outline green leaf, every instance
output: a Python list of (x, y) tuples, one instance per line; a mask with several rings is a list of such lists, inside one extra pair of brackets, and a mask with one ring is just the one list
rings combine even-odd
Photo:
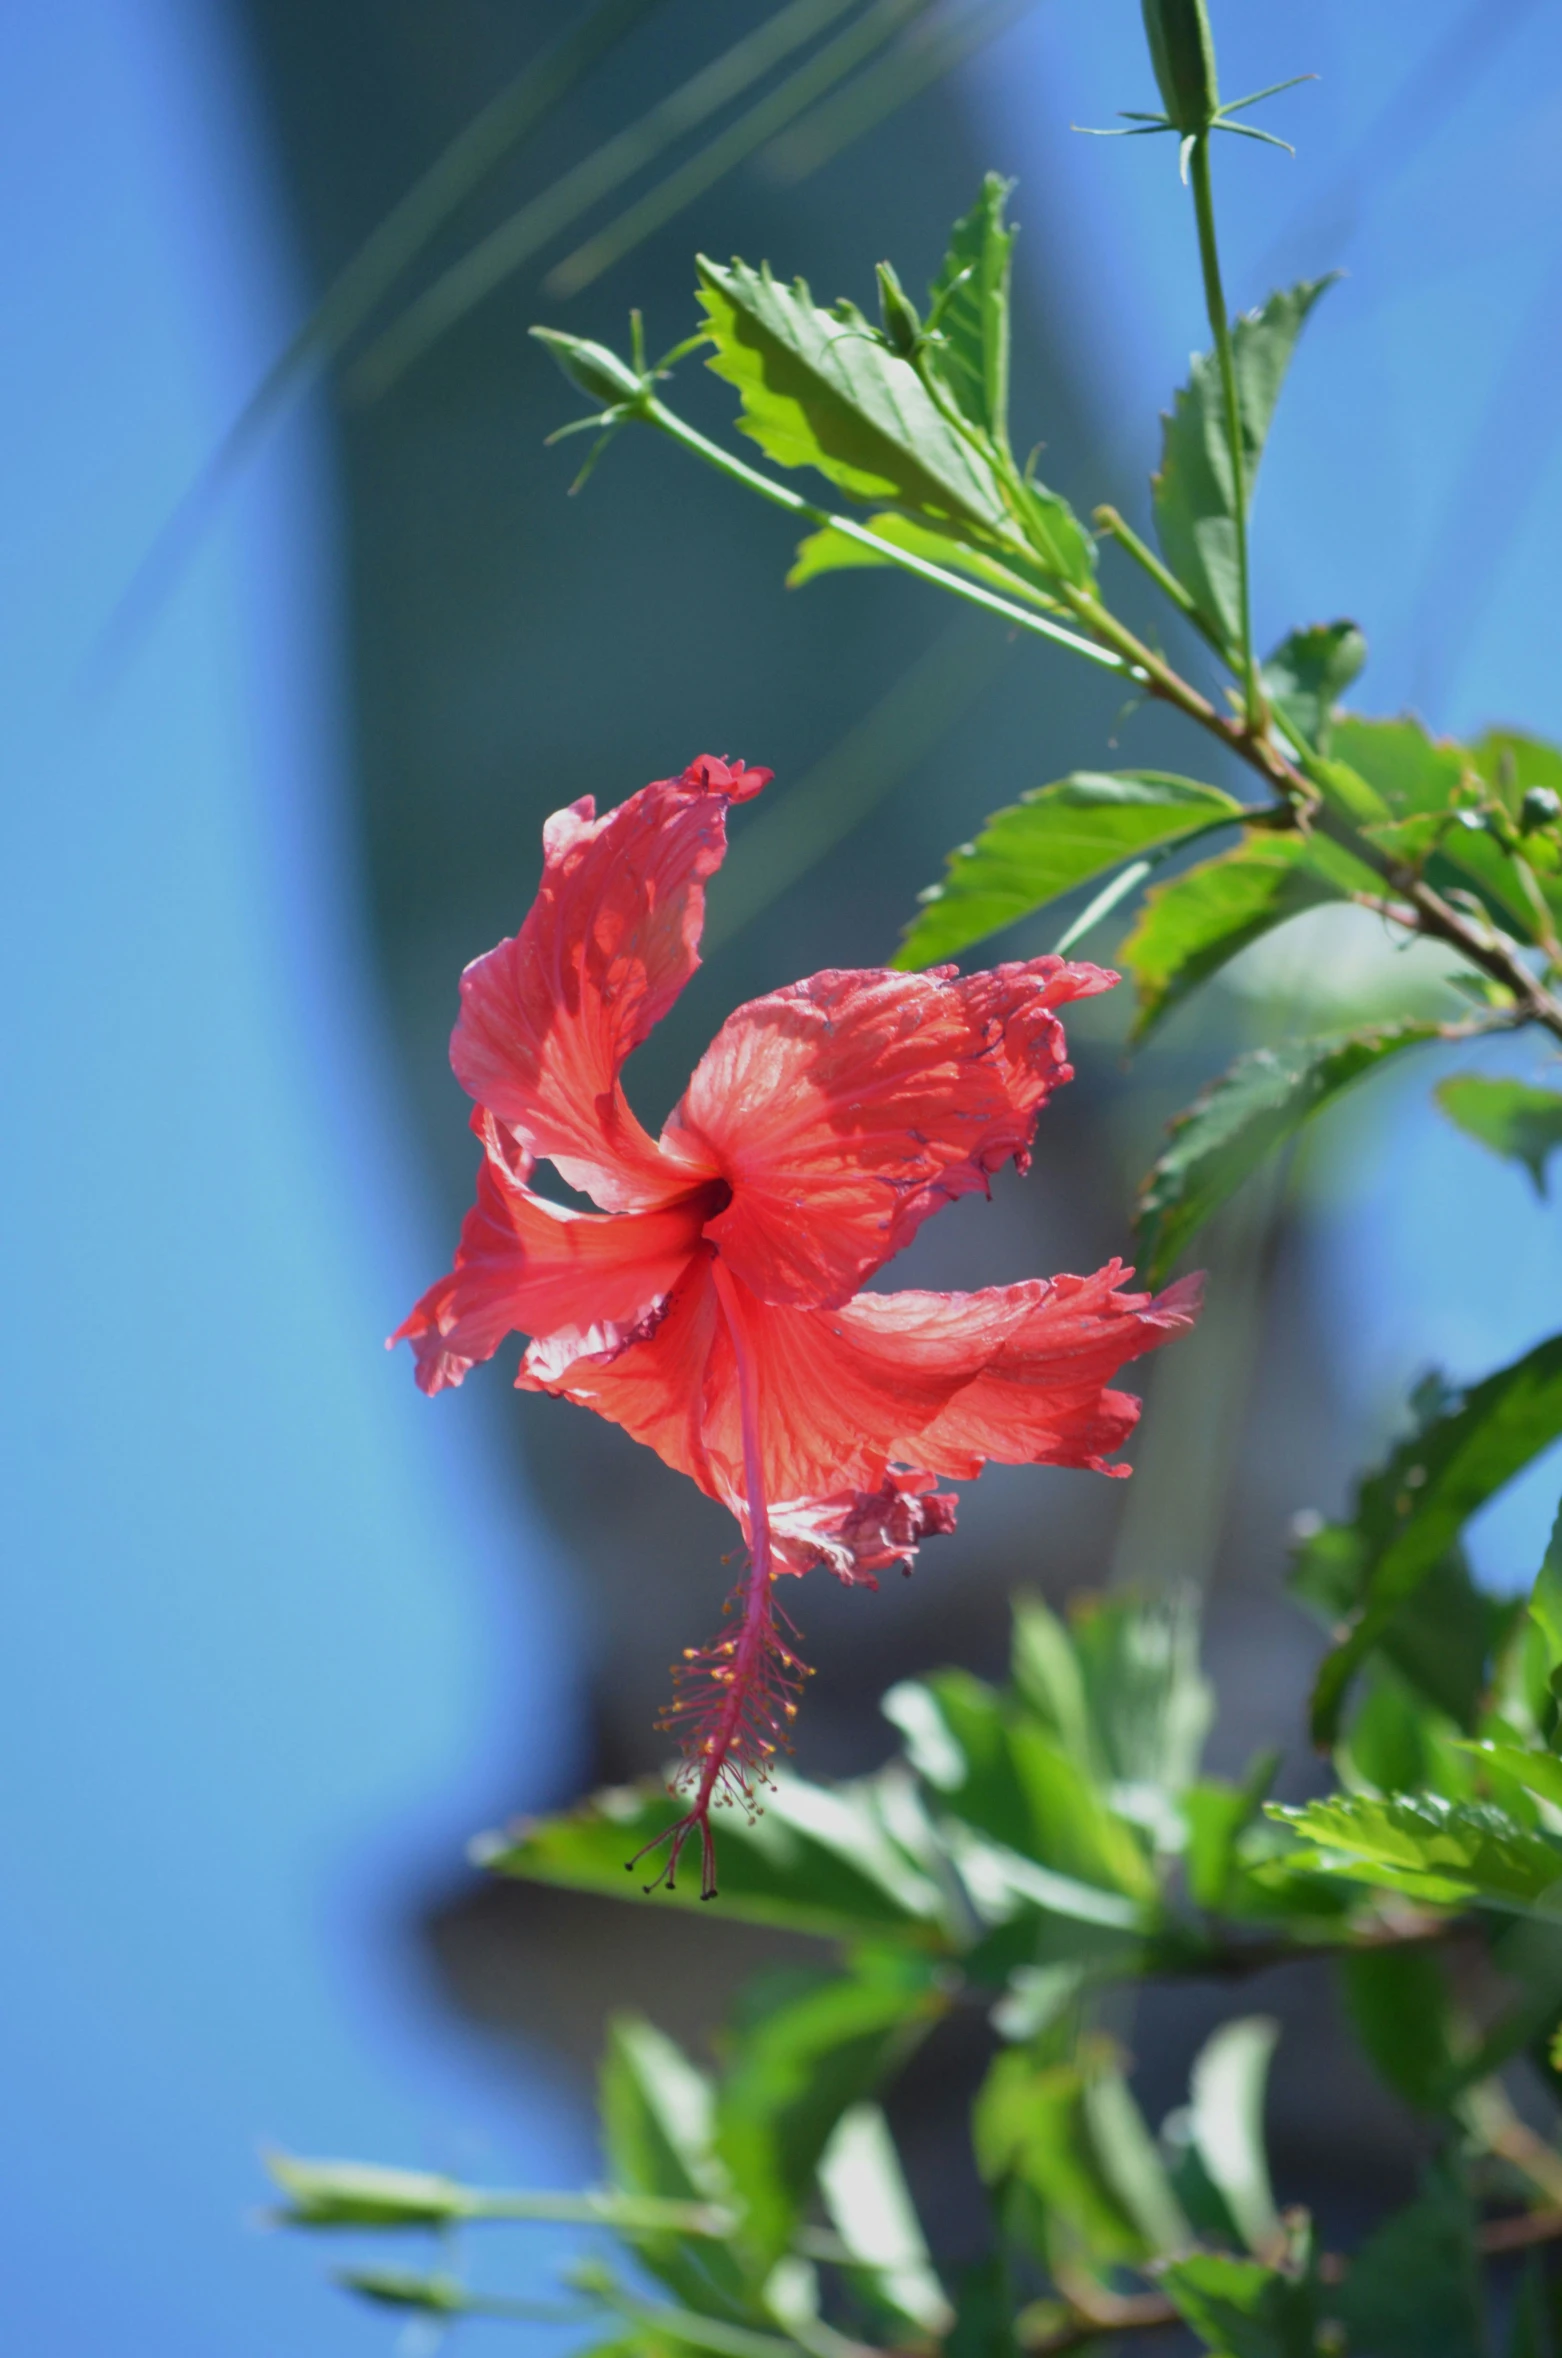
[(747, 2004), (717, 2095), (717, 2146), (746, 2207), (744, 2242), (767, 2268), (785, 2251), (800, 2207), (812, 2188), (815, 2170), (842, 2114), (866, 2099), (947, 2007), (950, 1999), (937, 1970), (927, 1961), (882, 1949), (861, 1955), (850, 1974), (802, 1969), (775, 1974)]
[(1448, 2104), (1459, 2082), (1459, 2063), (1455, 2048), (1455, 2024), (1445, 1958), (1431, 1946), (1364, 1947), (1344, 1951), (1339, 1964), (1347, 2012), (1367, 2055), (1394, 2093), (1423, 2111), (1438, 2111)]
[(1230, 1906), (1240, 1838), (1255, 1819), (1277, 1771), (1280, 1754), (1270, 1748), (1256, 1755), (1240, 1786), (1211, 1780), (1190, 1786), (1180, 1797), (1187, 1832), (1184, 1866), (1189, 1893), (1197, 1907), (1218, 1915)]
[(1546, 1158), (1562, 1144), (1562, 1094), (1509, 1079), (1463, 1074), (1446, 1079), (1433, 1091), (1440, 1106), (1456, 1125), (1493, 1152), (1521, 1163), (1528, 1171), (1539, 1195), (1546, 1195)]
[(1326, 1657), (1315, 1684), (1312, 1705), (1313, 1740), (1322, 1748), (1333, 1743), (1349, 1682), (1401, 1609), (1448, 1550), (1471, 1515), (1562, 1433), (1562, 1337), (1557, 1335), (1426, 1419), (1360, 1487), (1352, 1527), (1362, 1551), (1361, 1603), (1349, 1634)]
[(739, 391), (743, 404), (742, 429), (782, 466), (812, 465), (849, 496), (867, 502), (887, 500), (919, 512), (999, 533), (1010, 521), (994, 470), (937, 408), (913, 364), (889, 350), (850, 304), (826, 310), (815, 304), (803, 280), (788, 286), (736, 259), (726, 268), (699, 257), (700, 296), (714, 353), (707, 365)]
[(1137, 1594), (1127, 1590), (1109, 1595), (1086, 1595), (1073, 1601), (1070, 1614), (1071, 1639), (1080, 1668), (1096, 1752), (1120, 1793), (1156, 1791), (1171, 1800), (1195, 1777), (1214, 1710), (1214, 1697), (1199, 1662), (1200, 1629), (1197, 1601), (1185, 1593)]
[(941, 269), (930, 289), (932, 311), (945, 342), (936, 351), (936, 367), (963, 414), (1002, 448), (1007, 448), (1011, 252), (1019, 231), (1004, 224), (1004, 205), (1015, 183), (989, 172), (975, 206), (955, 224)]
[(1346, 2326), (1350, 2348), (1374, 2358), (1485, 2358), (1487, 2347), (1482, 2318), (1481, 2276), (1473, 2212), (1467, 2196), (1451, 2173), (1435, 2173), (1424, 2196), (1380, 2226), (1356, 2255), (1341, 2286), (1329, 2294), (1329, 2306)]
[(1562, 1809), (1562, 1755), (1486, 1739), (1469, 1743), (1465, 1748), (1481, 1765), (1492, 1769), (1558, 1809)]
[(1118, 773), (1079, 772), (1024, 795), (1019, 803), (992, 815), (978, 838), (949, 855), (946, 878), (922, 894), (923, 910), (910, 927), (894, 963), (912, 969), (939, 962), (1147, 850), (1181, 843), (1213, 828), (1242, 821), (1243, 807), (1223, 791), (1166, 773), (1137, 771)]
[(1071, 1882), (1149, 1905), (1157, 1896), (1156, 1880), (1138, 1830), (1117, 1813), (1085, 1767), (1029, 1717), (1009, 1710), (995, 1691), (967, 1673), (949, 1670), (923, 1682), (903, 1682), (884, 1699), (885, 1713), (909, 1735), (915, 1765), (936, 1791), (941, 1804), (989, 1840)]
[[(1227, 646), (1239, 636), (1240, 607), (1234, 485), (1218, 361), (1213, 352), (1194, 358), (1188, 385), (1177, 392), (1172, 413), (1163, 418), (1161, 468), (1151, 480), (1157, 529), (1167, 563), (1189, 591), (1206, 623)], [(1332, 280), (1327, 278), (1273, 294), (1258, 311), (1240, 315), (1234, 323), (1233, 344), (1246, 488), (1249, 504), (1278, 396), (1297, 338), (1312, 307)]]
[[(733, 2207), (733, 2186), (715, 2147), (714, 2095), (709, 2081), (662, 2032), (641, 2016), (626, 2013), (613, 2017), (600, 2071), (599, 2105), (605, 2156), (614, 2183), (629, 2193), (674, 2200), (716, 2202)], [(731, 2319), (755, 2321), (762, 2317), (756, 2286), (733, 2247), (670, 2233), (643, 2237), (638, 2248), (647, 2267), (689, 2306)]]
[(873, 2103), (853, 2105), (839, 2120), (819, 2164), (818, 2181), (829, 2217), (851, 2256), (853, 2286), (910, 2326), (941, 2337), (954, 2321), (950, 2305), (932, 2263), (883, 2112)]
[(1103, 2043), (1098, 2060), (1085, 2079), (1083, 2098), (1086, 2124), (1099, 2168), (1151, 2254), (1164, 2255), (1188, 2248), (1194, 2240), (1193, 2231), (1174, 2190), (1162, 2155), (1146, 2124), (1114, 2054)]
[[(1002, 560), (932, 523), (884, 510), (867, 518), (867, 528), (885, 543), (886, 552), (896, 549), (975, 578), (1004, 596), (1025, 599), (1055, 610), (1058, 602), (1044, 591), (1045, 575), (1028, 566), (1020, 551), (1009, 549)], [(881, 556), (858, 540), (828, 526), (801, 541), (785, 583), (790, 588), (800, 587), (828, 572), (894, 564), (891, 554)]]
[[(1492, 1658), (1512, 1624), (1513, 1608), (1477, 1589), (1462, 1549), (1455, 1545), (1438, 1558), (1404, 1606), (1386, 1623), (1376, 1650), (1391, 1663), (1411, 1690), (1462, 1729), (1472, 1728), (1491, 1674)], [(1361, 1608), (1370, 1560), (1365, 1540), (1350, 1524), (1323, 1524), (1299, 1546), (1287, 1584), (1331, 1632)], [(1366, 1768), (1370, 1781), (1383, 1787), (1432, 1781), (1423, 1769), (1388, 1779)]]
[(1440, 1036), (1436, 1023), (1413, 1022), (1254, 1051), (1242, 1057), (1172, 1124), (1171, 1141), (1142, 1183), (1135, 1215), (1137, 1245), (1148, 1283), (1159, 1285), (1198, 1229), (1283, 1143), (1353, 1084), (1403, 1050)]
[(1356, 890), (1379, 891), (1378, 879), (1361, 863), (1322, 837), (1302, 838), (1252, 830), (1236, 848), (1189, 870), (1148, 894), (1139, 921), (1119, 952), (1138, 986), (1139, 1009), (1133, 1036), (1139, 1041), (1176, 1006), (1242, 950), (1294, 916)]
[(1562, 748), (1508, 728), (1489, 729), (1470, 749), (1470, 757), (1480, 775), (1516, 817), (1527, 791), (1538, 786), (1562, 793)]
[(1264, 693), (1286, 726), (1325, 757), (1330, 752), (1336, 703), (1363, 669), (1367, 655), (1367, 642), (1356, 624), (1344, 620), (1294, 631), (1275, 649), (1261, 669)]
[[(1414, 719), (1372, 720), (1350, 716), (1334, 731), (1333, 752), (1375, 791), (1399, 825), (1369, 825), (1368, 836), (1413, 867), (1427, 861), (1430, 880), (1440, 886), (1474, 887), (1501, 924), (1532, 939), (1537, 917), (1529, 889), (1513, 859), (1484, 827), (1463, 823), (1479, 816), (1470, 806), (1479, 796), (1474, 755), (1452, 740), (1434, 740)], [(1425, 825), (1412, 824), (1424, 814)]]
[(1190, 2126), (1192, 2140), (1204, 2168), (1249, 2249), (1260, 2254), (1274, 2250), (1284, 2237), (1270, 2184), (1263, 2131), (1263, 2104), (1269, 2064), (1280, 2032), (1277, 2023), (1265, 2016), (1248, 2016), (1224, 2023), (1207, 2041), (1195, 2061), (1191, 2077)]
[[(839, 1938), (899, 1936), (917, 1947), (938, 1950), (951, 1945), (946, 1900), (933, 1879), (919, 1871), (886, 1833), (871, 1783), (829, 1790), (783, 1774), (767, 1796), (764, 1813), (751, 1823), (733, 1810), (718, 1825), (721, 1910), (733, 1919)], [(644, 1878), (624, 1871), (635, 1852), (677, 1823), (683, 1807), (656, 1779), (635, 1787), (606, 1789), (575, 1809), (552, 1818), (526, 1821), (473, 1846), (478, 1862), (495, 1873), (642, 1902)], [(699, 1908), (697, 1879), (683, 1879), (673, 1894), (657, 1891), (651, 1905)]]
[(1087, 2049), (1085, 2064), (1042, 2062), (1028, 2050), (1013, 2047), (996, 2058), (979, 2090), (973, 2113), (973, 2140), (982, 2179), (997, 2192), (1011, 2229), (1046, 2257), (1082, 2258), (1095, 2267), (1142, 2262), (1152, 2256), (1150, 2243), (1103, 2167), (1093, 2139), (1085, 2099), (1089, 2062), (1100, 2066), (1100, 2053)]
[(1158, 2281), (1180, 2314), (1218, 2358), (1314, 2358), (1317, 2302), (1314, 2287), (1257, 2261), (1213, 2253), (1198, 2253), (1160, 2270)]
[(1557, 1913), (1554, 1895), (1562, 1881), (1562, 1843), (1537, 1829), (1523, 1827), (1488, 1803), (1452, 1803), (1430, 1793), (1381, 1797), (1338, 1795), (1299, 1807), (1266, 1804), (1267, 1814), (1290, 1827), (1314, 1847), (1299, 1863), (1407, 1895), (1435, 1906), (1457, 1908), (1476, 1902), (1519, 1912), (1545, 1903), (1548, 1916)]

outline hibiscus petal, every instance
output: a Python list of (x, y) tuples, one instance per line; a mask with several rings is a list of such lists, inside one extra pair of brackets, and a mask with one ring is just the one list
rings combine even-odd
[(827, 971), (737, 1009), (708, 1050), (662, 1136), (667, 1153), (729, 1180), (734, 1199), (707, 1230), (729, 1267), (762, 1301), (812, 1307), (845, 1302), (942, 1203), (987, 1185), (991, 1174), (1012, 1157), (1024, 1169), (1038, 1112), (1052, 1089), (1071, 1077), (1057, 1005), (1111, 988), (1114, 974), (1048, 957), (963, 978), (949, 968), (921, 974)]
[(530, 1155), (550, 1157), (566, 1180), (611, 1212), (650, 1208), (688, 1189), (687, 1172), (671, 1171), (629, 1108), (618, 1079), (622, 1063), (668, 1009), (697, 967), (706, 880), (724, 858), (726, 809), (758, 793), (771, 774), (702, 756), (677, 780), (656, 781), (599, 819), (590, 796), (551, 817), (544, 828), (544, 871), (537, 898), (518, 933), (469, 966), (462, 979), (462, 1011), (450, 1044), (453, 1068), (470, 1095), (504, 1122)]
[(669, 1465), (693, 1478), (705, 1492), (734, 1507), (742, 1492), (741, 1443), (736, 1457), (713, 1462), (706, 1431), (710, 1409), (731, 1396), (731, 1433), (737, 1433), (736, 1374), (710, 1275), (709, 1249), (699, 1249), (649, 1330), (620, 1345), (561, 1357), (547, 1345), (532, 1344), (523, 1356), (516, 1382), (520, 1388), (564, 1396), (596, 1411), (654, 1449)]
[(459, 1383), (473, 1364), (488, 1358), (512, 1331), (550, 1338), (566, 1358), (622, 1346), (630, 1333), (642, 1328), (677, 1284), (696, 1251), (709, 1204), (697, 1194), (663, 1210), (615, 1215), (590, 1214), (549, 1203), (525, 1186), (504, 1161), (490, 1125), (488, 1150), (479, 1169), (476, 1200), (468, 1212), (452, 1270), (428, 1290), (390, 1341), (411, 1340), (417, 1359), (417, 1381), (428, 1394)]

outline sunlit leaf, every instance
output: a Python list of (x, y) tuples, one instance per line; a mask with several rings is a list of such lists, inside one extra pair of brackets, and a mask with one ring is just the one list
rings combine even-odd
[[(1005, 562), (934, 524), (888, 511), (869, 516), (866, 527), (885, 543), (886, 550), (904, 550), (931, 563), (969, 575), (1001, 594), (1055, 607), (1057, 601), (1046, 594), (1040, 572), (1026, 572), (1024, 556), (1010, 550)], [(895, 562), (889, 554), (880, 557), (860, 540), (826, 526), (800, 542), (785, 582), (792, 588), (803, 586), (820, 575), (846, 569), (869, 568)]]
[(1444, 1112), (1462, 1130), (1495, 1153), (1523, 1164), (1540, 1195), (1546, 1194), (1546, 1166), (1549, 1155), (1562, 1145), (1562, 1094), (1511, 1079), (1464, 1074), (1452, 1076), (1433, 1091)]
[(1276, 1150), (1349, 1087), (1404, 1050), (1440, 1036), (1438, 1025), (1422, 1021), (1262, 1049), (1242, 1057), (1173, 1124), (1171, 1141), (1142, 1183), (1136, 1214), (1136, 1237), (1148, 1283), (1159, 1284), (1203, 1223)]
[(989, 172), (974, 208), (954, 225), (947, 254), (929, 293), (944, 342), (937, 354), (937, 367), (964, 415), (1001, 445), (1006, 445), (1010, 334), (1009, 323), (1011, 263), (1017, 229), (1004, 226), (1004, 207), (1014, 182)]
[(1263, 2128), (1264, 2097), (1270, 2061), (1279, 2035), (1278, 2025), (1266, 2016), (1246, 2016), (1224, 2023), (1207, 2041), (1195, 2061), (1191, 2077), (1190, 2129), (1203, 2166), (1250, 2251), (1270, 2253), (1282, 2236), (1281, 2223), (1270, 2185)]
[(939, 411), (913, 365), (887, 349), (864, 319), (849, 304), (823, 310), (800, 279), (788, 286), (736, 259), (728, 268), (700, 258), (700, 294), (715, 351), (707, 365), (737, 389), (743, 402), (742, 429), (782, 466), (812, 465), (854, 499), (886, 501), (990, 531), (1002, 530), (1009, 517), (992, 469)]
[(1351, 1527), (1362, 1550), (1359, 1609), (1348, 1634), (1325, 1659), (1314, 1687), (1312, 1733), (1320, 1747), (1333, 1742), (1349, 1681), (1396, 1615), (1456, 1539), (1469, 1517), (1562, 1433), (1562, 1341), (1559, 1335), (1426, 1416), (1420, 1425), (1360, 1487)]
[(1134, 1036), (1140, 1039), (1205, 981), (1247, 947), (1296, 915), (1357, 890), (1380, 891), (1374, 872), (1326, 840), (1252, 830), (1237, 847), (1151, 891), (1137, 923), (1118, 953), (1134, 978), (1140, 1001)]
[[(945, 1898), (887, 1837), (868, 1787), (828, 1789), (782, 1776), (752, 1824), (738, 1810), (717, 1815), (719, 1906), (731, 1918), (842, 1938), (898, 1934), (919, 1946), (938, 1949), (947, 1943)], [(625, 1871), (634, 1853), (676, 1824), (683, 1808), (655, 1779), (637, 1787), (608, 1789), (566, 1814), (527, 1822), (483, 1840), (475, 1852), (481, 1864), (496, 1873), (639, 1901), (646, 1876)], [(698, 1908), (698, 1878), (682, 1878), (673, 1894), (658, 1890), (651, 1905)]]
[(1426, 861), (1429, 881), (1442, 888), (1475, 889), (1501, 924), (1529, 939), (1535, 930), (1536, 914), (1530, 890), (1513, 858), (1478, 821), (1479, 786), (1472, 752), (1451, 740), (1436, 740), (1414, 719), (1381, 720), (1348, 716), (1334, 729), (1332, 753), (1371, 786), (1388, 808), (1391, 823), (1368, 826), (1368, 834), (1385, 849), (1416, 867)]
[[(1177, 392), (1172, 413), (1164, 418), (1161, 466), (1152, 483), (1157, 530), (1168, 565), (1191, 594), (1204, 619), (1226, 644), (1239, 636), (1240, 604), (1234, 485), (1219, 369), (1214, 353), (1195, 357), (1188, 385)], [(1245, 478), (1249, 501), (1283, 380), (1299, 333), (1315, 302), (1332, 280), (1325, 279), (1273, 294), (1259, 310), (1237, 317), (1233, 340)]]
[(830, 2219), (851, 2256), (853, 2284), (896, 2316), (927, 2332), (943, 2335), (954, 2316), (932, 2263), (883, 2111), (873, 2103), (852, 2106), (839, 2120), (819, 2163), (818, 2182)]
[(1018, 804), (993, 814), (978, 838), (949, 855), (946, 878), (923, 893), (923, 908), (896, 954), (896, 966), (916, 968), (940, 962), (1146, 850), (1176, 844), (1242, 819), (1242, 806), (1216, 788), (1160, 772), (1077, 773), (1026, 794)]
[(1306, 1864), (1438, 1906), (1456, 1908), (1475, 1902), (1510, 1909), (1540, 1908), (1553, 1915), (1562, 1875), (1562, 1842), (1537, 1829), (1523, 1827), (1488, 1803), (1452, 1803), (1425, 1793), (1383, 1797), (1338, 1795), (1299, 1807), (1267, 1804), (1268, 1815), (1288, 1825), (1311, 1846)]
[(1012, 2227), (1048, 2257), (1059, 2253), (1103, 2267), (1152, 2257), (1150, 2242), (1103, 2169), (1091, 2133), (1085, 2102), (1087, 2068), (1038, 2059), (1032, 2051), (1013, 2047), (996, 2058), (979, 2091), (973, 2113), (973, 2136), (978, 2166), (985, 2182), (999, 2195)]

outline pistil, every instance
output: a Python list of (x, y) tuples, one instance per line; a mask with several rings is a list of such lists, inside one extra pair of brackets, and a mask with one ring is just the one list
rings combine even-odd
[(710, 1269), (736, 1363), (750, 1560), (747, 1573), (725, 1608), (738, 1607), (741, 1618), (736, 1632), (686, 1652), (684, 1662), (674, 1667), (675, 1697), (660, 1727), (680, 1737), (688, 1759), (683, 1781), (694, 1781), (694, 1803), (680, 1822), (637, 1852), (629, 1866), (665, 1843), (671, 1845), (661, 1879), (672, 1889), (682, 1849), (697, 1828), (701, 1844), (701, 1899), (716, 1897), (715, 1847), (709, 1812), (717, 1799), (743, 1806), (752, 1817), (758, 1806), (757, 1787), (768, 1780), (769, 1765), (778, 1750), (787, 1747), (801, 1682), (810, 1673), (780, 1633), (781, 1613), (773, 1598), (774, 1562), (763, 1466), (757, 1370), (747, 1344), (736, 1285), (717, 1256)]

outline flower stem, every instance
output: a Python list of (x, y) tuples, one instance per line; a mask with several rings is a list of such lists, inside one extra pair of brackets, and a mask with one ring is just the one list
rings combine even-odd
[(1062, 645), (1105, 668), (1121, 672), (1129, 670), (1119, 653), (1007, 600), (976, 581), (955, 574), (907, 550), (899, 549), (848, 517), (825, 510), (747, 464), (704, 436), (651, 395), (636, 413), (717, 470), (773, 504), (819, 528), (830, 529), (868, 549), (876, 560), (912, 573), (955, 596), (998, 615), (1014, 626)]
[(1220, 270), (1210, 167), (1210, 133), (1207, 129), (1192, 141), (1190, 171), (1206, 304), (1218, 362), (1232, 482), (1233, 521), (1235, 525), (1239, 607), (1239, 657), (1247, 728), (1255, 734), (1264, 729), (1265, 711), (1253, 646), (1248, 529), (1247, 473), (1233, 341)]

